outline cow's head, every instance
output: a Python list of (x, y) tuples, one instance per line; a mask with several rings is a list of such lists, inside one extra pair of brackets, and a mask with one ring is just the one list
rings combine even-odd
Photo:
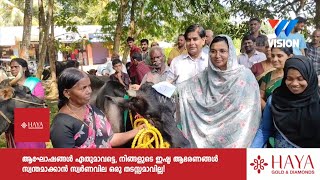
[[(96, 93), (94, 89), (97, 85), (94, 79), (90, 77), (91, 81), (91, 85), (93, 89), (93, 94), (90, 101), (93, 104), (104, 112), (112, 127), (112, 130), (117, 133), (120, 132), (124, 132), (125, 128), (124, 127), (123, 119), (124, 111), (124, 106), (119, 105), (121, 101), (126, 93), (125, 87), (121, 84), (117, 82), (113, 81), (109, 81), (105, 83), (102, 81), (104, 84)], [(109, 98), (108, 97), (116, 98), (120, 98), (114, 101)], [(101, 82), (100, 80), (97, 82)], [(115, 103), (115, 102), (119, 102), (119, 103)], [(94, 81), (91, 80), (93, 79)]]
[[(39, 99), (35, 96), (32, 95), (30, 90), (27, 87), (23, 86), (16, 85), (16, 80), (8, 81), (10, 80), (5, 80), (0, 83), (0, 134), (7, 130), (11, 123), (14, 123), (14, 108), (23, 108), (40, 107), (44, 107), (44, 101)], [(32, 104), (32, 103), (36, 103), (37, 104)]]

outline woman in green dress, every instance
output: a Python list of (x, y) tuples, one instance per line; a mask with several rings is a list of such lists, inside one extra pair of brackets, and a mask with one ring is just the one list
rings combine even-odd
[(281, 48), (277, 47), (272, 47), (271, 50), (271, 59), (272, 65), (276, 69), (268, 73), (263, 77), (261, 79), (260, 89), (261, 101), (261, 109), (263, 110), (266, 104), (266, 101), (268, 97), (272, 94), (273, 90), (274, 90), (281, 85), (281, 83), (283, 76), (283, 71), (284, 65), (287, 59), (293, 56), (293, 53), (292, 48), (284, 47)]

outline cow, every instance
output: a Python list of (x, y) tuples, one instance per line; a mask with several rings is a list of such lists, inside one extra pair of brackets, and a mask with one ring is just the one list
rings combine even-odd
[(91, 99), (90, 103), (93, 104), (94, 104), (96, 103), (92, 101), (95, 101), (99, 91), (105, 84), (105, 83), (109, 81), (111, 79), (107, 76), (97, 76), (89, 74), (88, 75), (89, 79), (90, 77), (92, 92)]
[[(124, 123), (124, 111), (127, 109), (144, 117), (160, 131), (164, 139), (170, 143), (172, 148), (184, 148), (190, 146), (189, 142), (183, 135), (181, 131), (177, 128), (177, 124), (174, 118), (175, 110), (175, 104), (168, 98), (160, 94), (154, 89), (152, 87), (153, 83), (147, 83), (141, 86), (139, 90), (136, 93), (136, 97), (132, 97), (128, 99), (123, 97), (128, 94), (124, 87), (118, 82), (112, 81), (108, 81), (97, 91), (97, 95), (91, 99), (91, 103), (96, 106), (104, 112), (111, 125), (114, 132), (122, 132), (130, 129), (126, 129), (123, 127), (130, 127), (130, 125)], [(127, 117), (128, 121), (129, 122), (129, 117)]]

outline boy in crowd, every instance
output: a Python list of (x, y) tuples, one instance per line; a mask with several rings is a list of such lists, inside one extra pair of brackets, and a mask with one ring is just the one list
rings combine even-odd
[(122, 61), (121, 63), (120, 59), (114, 59), (112, 62), (113, 68), (116, 72), (110, 76), (110, 80), (112, 81), (116, 81), (120, 83), (124, 86), (126, 90), (128, 90), (130, 82), (130, 80), (129, 75), (123, 72), (122, 71)]

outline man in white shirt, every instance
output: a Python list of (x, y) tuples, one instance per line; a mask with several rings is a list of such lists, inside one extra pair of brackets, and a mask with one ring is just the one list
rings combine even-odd
[(239, 64), (243, 65), (248, 68), (250, 68), (255, 64), (266, 60), (267, 59), (265, 54), (256, 50), (255, 47), (255, 38), (252, 36), (248, 35), (243, 38), (243, 40), (244, 52), (242, 53), (238, 56), (238, 60)]
[(205, 37), (206, 33), (203, 27), (197, 24), (195, 24), (188, 27), (184, 34), (186, 41), (186, 47), (189, 54), (184, 54), (174, 58), (170, 65), (169, 72), (167, 77), (167, 81), (168, 81), (178, 84), (196, 75), (204, 70), (208, 65), (208, 55), (202, 51), (202, 48), (205, 43)]

